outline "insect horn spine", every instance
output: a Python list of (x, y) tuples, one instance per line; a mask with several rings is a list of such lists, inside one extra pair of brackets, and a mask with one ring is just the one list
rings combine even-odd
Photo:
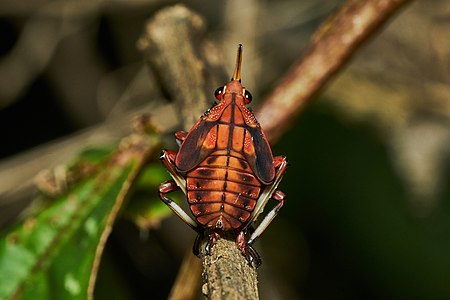
[(232, 79), (230, 80), (239, 80), (240, 83), (241, 81), (241, 70), (243, 51), (243, 45), (241, 44), (239, 44), (237, 51), (236, 59), (236, 63), (235, 68)]

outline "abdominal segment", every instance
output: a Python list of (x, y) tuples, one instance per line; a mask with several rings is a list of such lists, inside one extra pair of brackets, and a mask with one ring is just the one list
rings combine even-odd
[(196, 168), (188, 173), (187, 180), (187, 196), (191, 211), (199, 223), (207, 227), (219, 228), (223, 230), (235, 229), (241, 227), (250, 216), (254, 209), (261, 190), (261, 183), (252, 172), (242, 155), (233, 151), (229, 153), (224, 153), (220, 150), (213, 153), (209, 156)]
[[(241, 110), (233, 102), (223, 110), (223, 112), (215, 126), (211, 127), (200, 145), (203, 153), (207, 153), (206, 157), (194, 168), (186, 173), (186, 183), (188, 203), (195, 218), (202, 226), (226, 230), (241, 228), (249, 218), (254, 209), (262, 187), (262, 183), (254, 173), (255, 166), (254, 162), (256, 155), (251, 133), (244, 123), (244, 118)], [(249, 164), (249, 156), (252, 160)]]

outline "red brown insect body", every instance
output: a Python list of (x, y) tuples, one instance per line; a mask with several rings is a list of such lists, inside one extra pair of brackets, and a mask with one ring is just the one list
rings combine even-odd
[[(273, 157), (270, 147), (253, 113), (245, 106), (251, 102), (251, 94), (241, 85), (240, 70), (242, 55), (242, 45), (238, 50), (236, 67), (232, 80), (223, 87), (216, 90), (215, 96), (220, 102), (206, 112), (188, 133), (179, 132), (175, 135), (181, 143), (178, 153), (167, 150), (163, 152), (161, 159), (174, 179), (163, 183), (160, 188), (160, 198), (187, 223), (201, 234), (205, 228), (210, 229), (210, 244), (219, 237), (221, 231), (237, 230), (237, 245), (246, 257), (257, 265), (260, 263), (259, 257), (251, 244), (264, 230), (276, 215), (284, 202), (284, 194), (276, 189), (287, 166), (286, 158), (282, 157)], [(246, 236), (248, 228), (262, 211), (269, 197), (280, 202), (266, 216), (248, 240)], [(165, 194), (180, 188), (186, 193), (189, 206), (195, 221), (170, 199)]]
[[(187, 197), (192, 212), (199, 223), (206, 227), (219, 228), (223, 230), (237, 229), (248, 219), (254, 209), (261, 190), (262, 183), (254, 173), (250, 164), (255, 168), (255, 149), (252, 139), (252, 135), (249, 130), (260, 127), (252, 113), (246, 108), (241, 85), (238, 80), (234, 80), (227, 84), (221, 102), (208, 111), (201, 119), (194, 131), (187, 136), (178, 153), (175, 163), (178, 169), (187, 171)], [(265, 158), (268, 169), (267, 181), (272, 180), (274, 175), (273, 160), (269, 147), (265, 145)], [(196, 145), (185, 142), (197, 131), (207, 132), (206, 136), (200, 140), (203, 145)], [(198, 157), (197, 162), (188, 161), (186, 155)], [(200, 152), (196, 155), (196, 150)]]

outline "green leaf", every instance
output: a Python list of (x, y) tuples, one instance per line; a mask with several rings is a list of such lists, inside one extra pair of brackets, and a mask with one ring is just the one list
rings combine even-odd
[(0, 237), (0, 299), (87, 299), (91, 297), (101, 253), (116, 216), (145, 162), (154, 151), (157, 145), (157, 141), (144, 135), (137, 139), (134, 135), (126, 147), (112, 153), (105, 162), (104, 166), (95, 175), (78, 183), (65, 195), (54, 201), (49, 207), (25, 221)]
[(158, 227), (162, 219), (166, 218), (172, 214), (171, 210), (161, 201), (155, 192), (161, 183), (169, 179), (168, 173), (162, 164), (158, 162), (147, 166), (142, 172), (136, 184), (136, 191), (122, 216), (134, 222), (141, 230), (146, 230), (154, 227)]
[[(159, 227), (162, 220), (173, 215), (173, 213), (167, 205), (161, 201), (156, 192), (160, 184), (171, 177), (163, 165), (159, 162), (148, 165), (145, 167), (136, 183), (136, 190), (131, 200), (123, 214), (123, 217), (128, 219), (135, 223), (136, 226), (142, 230), (147, 230), (151, 228)], [(185, 199), (183, 194), (179, 191), (171, 194), (171, 198), (178, 203)]]

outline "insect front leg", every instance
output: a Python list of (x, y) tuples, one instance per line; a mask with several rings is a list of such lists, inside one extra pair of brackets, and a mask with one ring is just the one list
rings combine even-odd
[(176, 156), (175, 152), (168, 150), (164, 150), (160, 158), (163, 163), (173, 178), (172, 180), (169, 180), (161, 184), (159, 188), (159, 195), (162, 201), (176, 214), (187, 224), (197, 232), (201, 231), (196, 221), (190, 216), (174, 201), (167, 196), (168, 193), (181, 189), (186, 194), (186, 187), (185, 180), (177, 171), (174, 162)]
[(188, 133), (184, 131), (179, 131), (175, 133), (176, 140), (178, 145), (181, 146), (182, 142), (185, 140)]

